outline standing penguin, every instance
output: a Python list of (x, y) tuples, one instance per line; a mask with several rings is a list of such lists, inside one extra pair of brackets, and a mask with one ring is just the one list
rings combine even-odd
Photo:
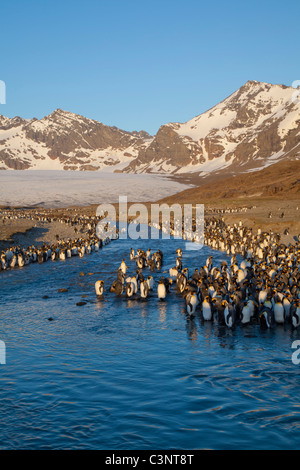
[(283, 324), (285, 320), (285, 316), (284, 307), (282, 302), (278, 297), (277, 300), (275, 304), (273, 309), (274, 311), (274, 318), (276, 323), (279, 324)]
[(260, 326), (264, 328), (272, 328), (274, 325), (274, 315), (273, 310), (268, 307), (263, 306), (260, 312), (259, 316)]
[(154, 284), (154, 280), (153, 276), (149, 275), (147, 279), (147, 283), (148, 283), (149, 290), (153, 290), (154, 286), (155, 282)]
[(248, 302), (249, 301), (244, 301), (242, 306), (241, 309), (240, 316), (240, 320), (242, 325), (246, 325), (246, 324), (250, 323), (251, 319), (251, 308)]
[(199, 300), (196, 293), (195, 292), (192, 292), (188, 293), (185, 300), (186, 300), (186, 306), (187, 312), (190, 316), (195, 314), (195, 312), (196, 308), (199, 303)]
[(133, 282), (134, 288), (134, 293), (136, 294), (138, 290), (138, 282), (137, 277), (135, 274), (131, 279), (132, 284)]
[(187, 279), (185, 275), (181, 273), (179, 273), (178, 277), (177, 275), (176, 283), (177, 287), (177, 291), (182, 294), (184, 291), (186, 287), (187, 283)]
[(176, 266), (179, 272), (182, 268), (182, 259), (181, 257), (177, 257), (176, 260)]
[(292, 324), (294, 328), (298, 328), (300, 324), (300, 300), (299, 298), (292, 304), (291, 309), (291, 316)]
[(213, 256), (209, 256), (206, 261), (206, 266), (209, 272), (210, 272), (213, 266)]
[(232, 328), (235, 324), (236, 320), (236, 307), (234, 304), (229, 302), (225, 300), (224, 303), (225, 308), (224, 309), (224, 315), (225, 323), (228, 328)]
[(141, 256), (139, 256), (136, 261), (137, 266), (140, 270), (141, 269), (145, 266), (145, 258)]
[(95, 287), (96, 295), (98, 296), (102, 296), (104, 291), (104, 281), (102, 280), (98, 280), (97, 282), (96, 280)]
[(157, 290), (158, 297), (160, 300), (164, 300), (166, 297), (167, 292), (165, 284), (163, 279), (162, 278), (159, 282)]
[(202, 305), (202, 315), (204, 320), (207, 321), (211, 321), (212, 319), (212, 308), (210, 303), (210, 299), (208, 295), (204, 298)]
[(148, 284), (146, 280), (144, 280), (140, 282), (140, 287), (141, 297), (143, 298), (147, 298), (149, 293), (149, 288)]
[(126, 297), (132, 297), (134, 294), (134, 290), (135, 286), (134, 285), (131, 281), (127, 281), (125, 287)]
[(126, 274), (127, 268), (128, 268), (125, 262), (125, 258), (124, 257), (119, 268), (122, 272), (124, 274)]

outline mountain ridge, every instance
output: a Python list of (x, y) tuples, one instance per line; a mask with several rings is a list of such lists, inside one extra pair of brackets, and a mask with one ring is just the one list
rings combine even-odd
[(249, 80), (237, 90), (220, 102), (206, 111), (183, 123), (168, 123), (161, 126), (155, 136), (151, 136), (145, 131), (125, 131), (59, 108), (41, 119), (24, 119), (20, 117), (8, 118), (0, 115), (0, 169), (54, 169), (90, 171), (100, 170), (130, 173), (151, 173), (168, 174), (178, 177), (193, 175), (204, 181), (215, 175), (229, 176), (259, 170), (282, 160), (296, 160), (300, 158), (300, 110), (299, 103), (293, 99), (295, 88), (278, 84), (274, 85), (253, 80)]

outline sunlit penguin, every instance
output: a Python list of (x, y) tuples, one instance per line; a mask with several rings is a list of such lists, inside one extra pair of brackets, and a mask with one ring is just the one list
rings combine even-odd
[(125, 289), (126, 296), (130, 298), (131, 297), (134, 295), (135, 286), (134, 285), (131, 281), (127, 281), (129, 282), (126, 282)]
[(10, 261), (10, 267), (12, 268), (16, 266), (17, 264), (17, 258), (15, 254), (14, 253)]
[(1, 257), (1, 265), (3, 270), (7, 269), (8, 265), (8, 263), (4, 252), (2, 252)]
[(167, 290), (163, 279), (161, 279), (158, 284), (157, 291), (158, 298), (161, 300), (163, 300), (165, 299), (167, 294)]
[(130, 253), (129, 257), (130, 255), (130, 260), (133, 260), (135, 256), (135, 253), (133, 248), (132, 247)]
[(217, 267), (213, 267), (211, 271), (211, 276), (213, 276), (213, 278), (217, 280), (221, 275), (220, 269)]
[(176, 251), (178, 257), (182, 257), (182, 249), (180, 248), (179, 247)]
[(169, 271), (170, 276), (172, 280), (176, 280), (177, 279), (178, 271), (177, 267), (172, 267), (174, 268), (170, 268)]
[(86, 247), (82, 246), (78, 248), (78, 254), (80, 258), (84, 257), (85, 252), (85, 248)]
[(121, 269), (122, 273), (125, 274), (126, 274), (127, 268), (128, 268), (125, 262), (125, 257), (122, 261), (120, 266), (119, 269)]
[(242, 283), (246, 278), (246, 271), (240, 268), (237, 273), (237, 281), (238, 283)]
[(201, 306), (202, 314), (204, 320), (208, 321), (212, 320), (212, 308), (210, 302), (209, 296), (206, 296), (203, 301)]
[(17, 258), (18, 266), (23, 267), (25, 263), (24, 259), (21, 253), (19, 253)]
[(138, 290), (138, 283), (136, 275), (134, 275), (133, 277), (132, 275), (131, 282), (133, 283), (134, 287), (134, 293), (136, 294)]
[(102, 280), (98, 280), (97, 282), (96, 280), (95, 287), (96, 295), (98, 296), (102, 296), (104, 291), (104, 281)]

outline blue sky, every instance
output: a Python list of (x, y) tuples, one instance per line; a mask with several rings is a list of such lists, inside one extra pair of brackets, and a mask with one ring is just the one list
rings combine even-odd
[(184, 122), (205, 111), (226, 97), (249, 80), (254, 80), (289, 85), (300, 79), (299, 60), (299, 1), (253, 1), (246, 4), (240, 1), (229, 1), (171, 0), (84, 0), (15, 0), (0, 3), (0, 34), (1, 44), (0, 79), (6, 82), (6, 104), (0, 104), (0, 114), (10, 117), (17, 115), (27, 118), (42, 118), (58, 107), (129, 131), (143, 129), (154, 135), (162, 124), (169, 122)]

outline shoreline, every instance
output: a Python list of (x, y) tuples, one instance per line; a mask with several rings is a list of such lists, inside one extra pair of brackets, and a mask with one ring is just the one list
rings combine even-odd
[[(50, 218), (65, 219), (76, 216), (91, 217), (95, 216), (98, 205), (70, 206), (66, 208), (54, 208), (50, 209), (38, 208), (28, 208), (0, 206), (0, 251), (4, 251), (13, 246), (24, 248), (34, 245), (39, 246), (56, 243), (58, 236), (62, 240), (71, 240), (78, 237), (73, 226), (58, 220), (37, 220)], [(300, 227), (300, 210), (298, 210), (298, 201), (293, 199), (285, 201), (271, 200), (260, 201), (247, 199), (247, 201), (211, 202), (205, 205), (205, 218), (213, 216), (218, 218), (222, 218), (227, 225), (238, 224), (241, 220), (244, 226), (267, 233), (271, 232), (278, 233), (285, 245), (294, 244), (299, 241)], [(2, 215), (9, 212), (23, 214), (23, 218), (7, 218), (3, 224)], [(162, 204), (161, 200), (153, 203), (144, 203), (150, 213), (151, 204)], [(118, 204), (114, 204), (118, 221)], [(128, 208), (135, 202), (128, 202)], [(286, 214), (281, 218), (282, 210)], [(267, 217), (272, 212), (272, 218)], [(37, 217), (32, 220), (28, 217)], [(175, 203), (174, 199), (170, 203)], [(83, 231), (82, 235), (87, 233)]]

